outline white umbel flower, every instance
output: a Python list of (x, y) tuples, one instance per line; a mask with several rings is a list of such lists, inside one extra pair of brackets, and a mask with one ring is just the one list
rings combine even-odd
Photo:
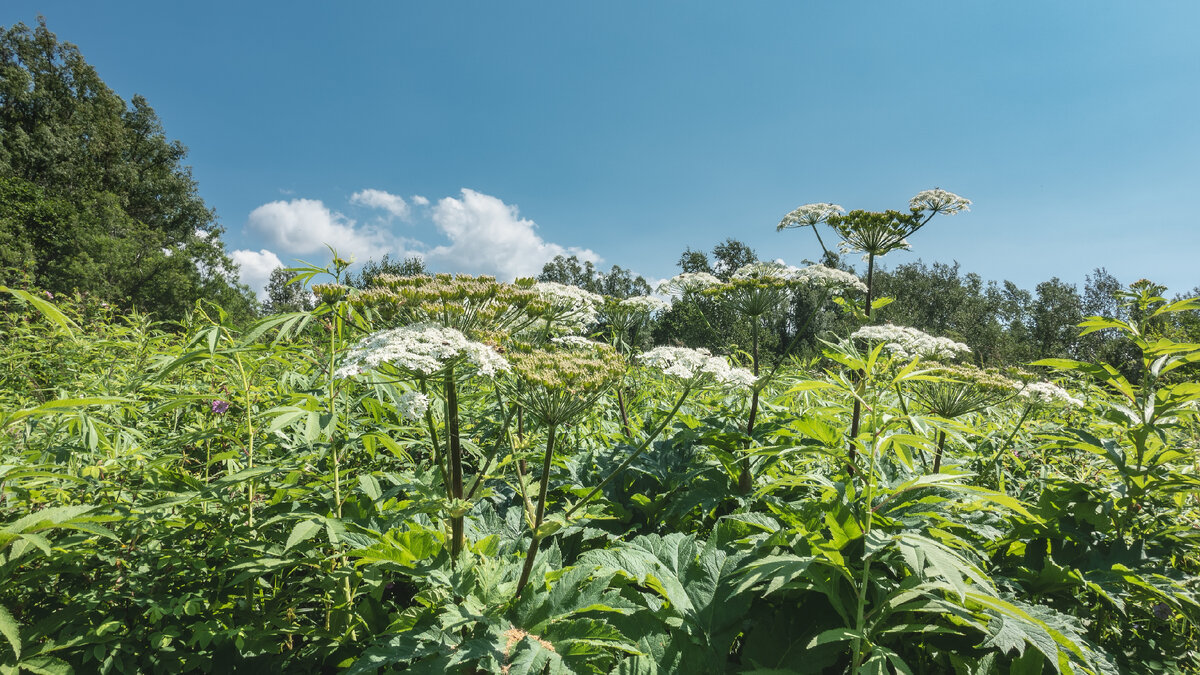
[(575, 335), (552, 337), (551, 342), (565, 348), (574, 349), (595, 349), (602, 348), (606, 345), (588, 339), (584, 337)]
[(757, 380), (749, 370), (730, 366), (726, 359), (712, 356), (707, 350), (665, 346), (655, 348), (641, 355), (638, 359), (642, 364), (660, 371), (667, 375), (686, 380), (711, 381), (716, 384), (732, 387), (751, 388)]
[(884, 348), (899, 358), (910, 359), (917, 357), (939, 359), (948, 359), (971, 351), (967, 345), (942, 337), (934, 337), (914, 328), (888, 324), (865, 326), (852, 333), (851, 337), (884, 343)]
[(741, 267), (731, 276), (735, 279), (758, 279), (782, 281), (794, 281), (800, 271), (799, 269), (781, 262), (758, 261)]
[(1026, 384), (1020, 391), (1020, 395), (1040, 403), (1051, 404), (1060, 403), (1075, 407), (1083, 407), (1083, 401), (1071, 396), (1065, 389), (1049, 382), (1041, 381)]
[(490, 346), (469, 340), (460, 331), (432, 323), (420, 323), (374, 333), (359, 341), (350, 351), (333, 376), (343, 378), (378, 369), (386, 363), (417, 377), (428, 376), (463, 361), (473, 364), (480, 374), (492, 376), (509, 368), (508, 362)]
[(691, 291), (699, 291), (709, 287), (719, 285), (723, 282), (711, 274), (703, 272), (693, 272), (680, 274), (661, 283), (656, 291), (662, 294), (680, 294)]
[(852, 289), (865, 293), (867, 289), (866, 285), (855, 275), (842, 270), (821, 265), (813, 265), (797, 270), (795, 279), (827, 288), (835, 293), (839, 293), (847, 289)]
[(552, 305), (555, 323), (568, 325), (573, 329), (582, 329), (595, 323), (598, 317), (598, 310), (605, 304), (602, 296), (578, 287), (554, 282), (537, 282), (533, 289), (546, 301)]
[(961, 211), (970, 211), (971, 201), (958, 195), (938, 188), (920, 192), (910, 200), (910, 208), (917, 210), (952, 215)]
[(401, 395), (397, 400), (397, 413), (403, 418), (413, 421), (418, 421), (422, 420), (430, 404), (430, 399), (426, 394), (415, 391), (408, 391)]
[(633, 296), (620, 301), (619, 306), (627, 311), (648, 314), (653, 314), (669, 307), (669, 303), (657, 297), (651, 296)]
[(830, 216), (844, 213), (845, 209), (840, 205), (829, 203), (811, 203), (798, 207), (784, 217), (780, 222), (777, 228), (778, 231), (791, 228), (814, 226), (826, 221)]

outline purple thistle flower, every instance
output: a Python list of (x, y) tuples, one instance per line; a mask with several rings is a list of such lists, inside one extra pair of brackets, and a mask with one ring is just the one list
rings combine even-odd
[(211, 412), (215, 414), (225, 414), (229, 408), (229, 402), (220, 399), (216, 399), (211, 402)]

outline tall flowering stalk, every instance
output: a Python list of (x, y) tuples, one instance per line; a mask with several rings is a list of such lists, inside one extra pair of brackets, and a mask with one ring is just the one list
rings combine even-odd
[[(757, 380), (751, 388), (750, 408), (746, 425), (747, 449), (752, 442), (761, 392), (778, 368), (778, 363), (767, 378), (761, 378), (760, 348), (761, 332), (764, 323), (783, 314), (789, 305), (796, 288), (812, 285), (823, 288), (826, 293), (841, 293), (848, 289), (865, 290), (865, 286), (852, 274), (818, 265), (801, 269), (778, 262), (755, 262), (738, 269), (727, 283), (704, 288), (703, 293), (723, 298), (738, 312), (751, 321), (751, 345), (752, 373)], [(754, 485), (749, 455), (741, 459), (741, 470), (738, 477), (738, 490), (743, 494), (749, 493)], [(807, 325), (797, 328), (796, 336), (788, 347), (789, 352)], [(807, 321), (815, 314), (816, 308)]]
[[(628, 358), (632, 356), (642, 330), (648, 326), (653, 316), (668, 308), (671, 304), (655, 296), (636, 296), (623, 299), (605, 298), (605, 304), (602, 314), (603, 321), (609, 328), (610, 341), (618, 351)], [(617, 400), (622, 422), (622, 429), (627, 438), (632, 438), (625, 398), (624, 377), (616, 386)]]
[[(777, 229), (811, 226), (820, 241), (817, 225), (824, 222), (842, 238), (838, 248), (844, 253), (861, 252), (868, 262), (864, 318), (869, 323), (874, 306), (873, 283), (875, 258), (899, 249), (907, 250), (911, 248), (907, 239), (926, 225), (937, 213), (951, 215), (970, 209), (970, 200), (939, 188), (920, 192), (910, 199), (908, 213), (891, 210), (880, 212), (854, 210), (843, 214), (840, 206), (829, 204), (811, 204), (800, 207), (784, 217)], [(860, 401), (855, 400), (851, 423), (849, 455), (852, 466), (855, 454), (854, 440), (858, 435), (862, 410)], [(828, 257), (829, 253), (821, 241), (822, 248)]]
[[(577, 340), (561, 341), (549, 349), (539, 349), (526, 352), (514, 351), (509, 354), (514, 377), (506, 384), (512, 389), (511, 394), (529, 414), (532, 419), (545, 427), (547, 435), (536, 506), (531, 509), (529, 499), (525, 497), (526, 515), (531, 529), (531, 538), (515, 593), (518, 598), (528, 582), (540, 543), (560, 527), (562, 523), (547, 523), (545, 518), (549, 483), (558, 429), (585, 414), (602, 394), (625, 373), (626, 362), (614, 348), (603, 344)], [(520, 469), (518, 477), (523, 495), (525, 480)]]
[(509, 363), (490, 346), (467, 339), (460, 331), (433, 323), (421, 323), (378, 332), (364, 338), (352, 348), (335, 374), (336, 377), (350, 377), (364, 372), (375, 371), (417, 381), (425, 394), (430, 382), (440, 382), (446, 405), (446, 457), (440, 457), (436, 433), (425, 399), (419, 407), (425, 407), (423, 413), (429, 425), (434, 452), (433, 461), (439, 465), (446, 485), (451, 528), (452, 554), (456, 558), (465, 546), (464, 519), (466, 507), (462, 476), (463, 463), (457, 394), (457, 372), (473, 370), (476, 374), (491, 377), (510, 368)]

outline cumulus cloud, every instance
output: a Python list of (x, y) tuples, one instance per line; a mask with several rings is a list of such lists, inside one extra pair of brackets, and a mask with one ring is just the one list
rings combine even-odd
[(336, 248), (342, 256), (354, 256), (360, 260), (394, 250), (398, 244), (397, 239), (385, 230), (368, 227), (357, 227), (355, 221), (328, 209), (321, 200), (295, 199), (288, 201), (274, 201), (258, 207), (249, 214), (247, 226), (250, 231), (265, 238), (268, 244), (290, 254), (303, 255), (324, 250), (327, 244)]
[(266, 299), (266, 286), (271, 273), (275, 268), (283, 266), (279, 258), (271, 250), (263, 249), (257, 252), (250, 250), (235, 250), (231, 252), (230, 256), (239, 269), (239, 280), (252, 288), (261, 302)]
[[(414, 215), (404, 198), (381, 190), (367, 189), (353, 193), (350, 203), (385, 210), (390, 218), (359, 222), (327, 207), (322, 201), (302, 198), (266, 203), (253, 210), (247, 218), (247, 233), (256, 237), (265, 248), (257, 253), (251, 250), (236, 251), (235, 259), (243, 270), (243, 280), (258, 290), (262, 285), (251, 284), (253, 271), (265, 265), (265, 253), (277, 266), (278, 258), (266, 248), (291, 256), (316, 254), (331, 245), (344, 257), (351, 256), (360, 261), (381, 259), (385, 254), (400, 258), (411, 256), (423, 257), (433, 269), (474, 274), (490, 274), (506, 280), (521, 276), (534, 276), (540, 272), (544, 263), (559, 255), (576, 255), (584, 260), (599, 262), (600, 258), (591, 250), (564, 246), (546, 241), (539, 236), (532, 220), (520, 217), (517, 207), (492, 196), (464, 188), (459, 197), (447, 197), (433, 203), (421, 196), (410, 197), (412, 205), (421, 206), (421, 220), (430, 217), (434, 226), (449, 242), (433, 246), (391, 232), (391, 222), (398, 218), (407, 220)], [(264, 283), (273, 266), (267, 266), (261, 277)]]
[(434, 247), (425, 258), (436, 266), (454, 271), (493, 275), (501, 279), (536, 275), (541, 271), (543, 264), (558, 255), (576, 255), (585, 260), (599, 261), (599, 257), (591, 250), (563, 246), (545, 241), (535, 232), (536, 224), (531, 220), (519, 217), (517, 208), (495, 197), (464, 188), (461, 199), (450, 197), (443, 198), (433, 207), (432, 218), (439, 231), (450, 239), (451, 244)]
[(354, 193), (351, 197), (351, 203), (372, 208), (384, 210), (392, 216), (404, 220), (410, 220), (410, 210), (409, 206), (402, 197), (378, 189), (367, 189)]

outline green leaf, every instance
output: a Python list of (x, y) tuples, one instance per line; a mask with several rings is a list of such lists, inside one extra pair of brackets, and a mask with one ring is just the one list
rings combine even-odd
[(0, 635), (2, 635), (7, 639), (11, 646), (17, 659), (20, 659), (22, 648), (22, 642), (20, 638), (19, 626), (12, 615), (4, 605), (0, 604)]
[(807, 648), (810, 649), (823, 644), (860, 639), (864, 639), (863, 633), (842, 627), (827, 630), (820, 633), (816, 636), (808, 643)]
[(292, 530), (285, 545), (284, 551), (290, 550), (294, 546), (315, 536), (322, 528), (322, 523), (311, 520), (306, 520), (297, 523)]
[(7, 292), (15, 297), (32, 305), (48, 320), (59, 327), (71, 337), (75, 338), (71, 327), (78, 328), (76, 324), (58, 309), (56, 305), (27, 291), (0, 286), (0, 292)]

